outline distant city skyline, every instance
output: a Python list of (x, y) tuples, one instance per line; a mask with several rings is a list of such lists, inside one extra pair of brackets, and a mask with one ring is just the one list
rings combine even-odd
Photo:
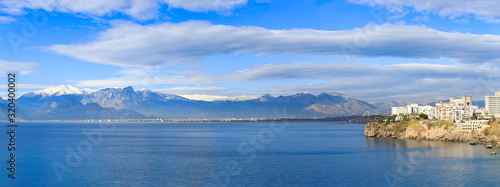
[[(95, 90), (105, 87), (122, 87), (131, 86), (138, 90), (144, 88), (164, 93), (193, 97), (221, 98), (242, 96), (257, 97), (267, 94), (278, 95), (289, 95), (302, 92), (316, 94), (326, 91), (339, 92), (355, 98), (371, 102), (397, 100), (405, 98), (448, 98), (452, 96), (471, 95), (474, 100), (482, 100), (500, 89), (499, 63), (500, 59), (500, 13), (496, 10), (500, 3), (484, 0), (471, 3), (467, 1), (427, 1), (347, 0), (343, 1), (321, 0), (297, 1), (275, 0), (225, 0), (185, 1), (159, 0), (144, 4), (124, 0), (112, 1), (85, 1), (86, 6), (81, 6), (80, 1), (62, 2), (55, 0), (42, 3), (32, 0), (25, 0), (21, 3), (5, 0), (0, 0), (0, 75), (5, 77), (7, 72), (18, 72), (18, 94), (44, 89), (51, 86), (68, 85)], [(7, 90), (0, 90), (0, 97), (5, 98)]]

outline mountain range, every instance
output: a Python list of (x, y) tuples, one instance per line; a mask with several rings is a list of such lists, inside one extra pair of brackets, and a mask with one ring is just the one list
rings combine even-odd
[[(177, 119), (188, 118), (257, 118), (276, 117), (272, 109), (282, 111), (286, 107), (288, 116), (307, 117), (330, 117), (354, 115), (373, 114), (388, 114), (391, 106), (400, 106), (412, 103), (426, 104), (438, 101), (433, 99), (423, 100), (401, 100), (371, 104), (367, 102), (349, 97), (343, 94), (334, 92), (326, 92), (316, 95), (305, 93), (298, 93), (294, 95), (273, 97), (270, 93), (256, 98), (247, 97), (243, 98), (206, 101), (189, 99), (181, 96), (156, 92), (147, 89), (135, 90), (130, 86), (122, 88), (106, 88), (95, 91), (78, 89), (78, 87), (62, 85), (24, 94), (16, 100), (16, 111), (19, 118), (26, 120), (73, 120), (96, 119), (128, 119), (173, 118)], [(0, 100), (0, 114), (5, 115), (6, 107), (4, 100)]]

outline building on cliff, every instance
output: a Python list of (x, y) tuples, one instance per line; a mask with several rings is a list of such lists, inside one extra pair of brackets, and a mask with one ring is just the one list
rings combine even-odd
[(488, 120), (471, 120), (464, 123), (457, 123), (457, 125), (461, 128), (458, 130), (463, 131), (480, 130), (482, 130), (489, 126), (488, 124)]
[(423, 113), (427, 115), (431, 119), (443, 120), (448, 121), (465, 121), (471, 119), (476, 111), (479, 111), (479, 107), (472, 104), (472, 96), (468, 95), (463, 95), (461, 98), (451, 97), (449, 102), (439, 102), (433, 107), (428, 105), (424, 106), (418, 106), (418, 104), (413, 104), (405, 106), (399, 107), (392, 107), (391, 110), (392, 115), (418, 114)]
[(496, 91), (494, 96), (485, 96), (485, 107), (487, 111), (490, 115), (494, 115), (496, 117), (500, 117), (500, 91), (497, 92)]

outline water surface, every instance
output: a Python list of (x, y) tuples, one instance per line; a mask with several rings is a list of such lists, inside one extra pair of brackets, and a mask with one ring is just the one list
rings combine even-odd
[[(205, 186), (217, 185), (240, 186), (389, 186), (393, 185), (466, 186), (476, 185), (493, 186), (500, 183), (500, 155), (489, 155), (490, 150), (482, 146), (473, 146), (463, 143), (397, 140), (386, 138), (364, 138), (364, 124), (320, 123), (217, 123), (114, 123), (110, 124), (86, 123), (21, 123), (17, 129), (17, 171), (15, 180), (7, 179), (8, 171), (4, 169), (0, 170), (2, 186)], [(0, 154), (3, 169), (7, 167), (8, 154), (7, 149), (8, 139), (6, 133), (2, 134), (0, 142), (5, 142)], [(1, 124), (5, 132), (7, 131), (6, 124)], [(102, 138), (95, 132), (101, 132)]]

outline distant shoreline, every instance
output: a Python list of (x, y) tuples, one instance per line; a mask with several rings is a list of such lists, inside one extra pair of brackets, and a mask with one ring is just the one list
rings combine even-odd
[[(330, 123), (334, 122), (339, 123), (365, 123), (377, 117), (382, 117), (379, 115), (374, 116), (351, 116), (335, 117), (313, 118), (247, 118), (225, 118), (203, 119), (160, 119), (162, 118), (154, 119), (117, 119), (95, 120), (21, 120), (17, 122), (24, 123), (44, 122), (59, 123), (100, 123), (104, 122), (117, 123), (264, 123), (275, 122), (304, 123)], [(8, 122), (6, 121), (0, 121), (1, 122)]]

